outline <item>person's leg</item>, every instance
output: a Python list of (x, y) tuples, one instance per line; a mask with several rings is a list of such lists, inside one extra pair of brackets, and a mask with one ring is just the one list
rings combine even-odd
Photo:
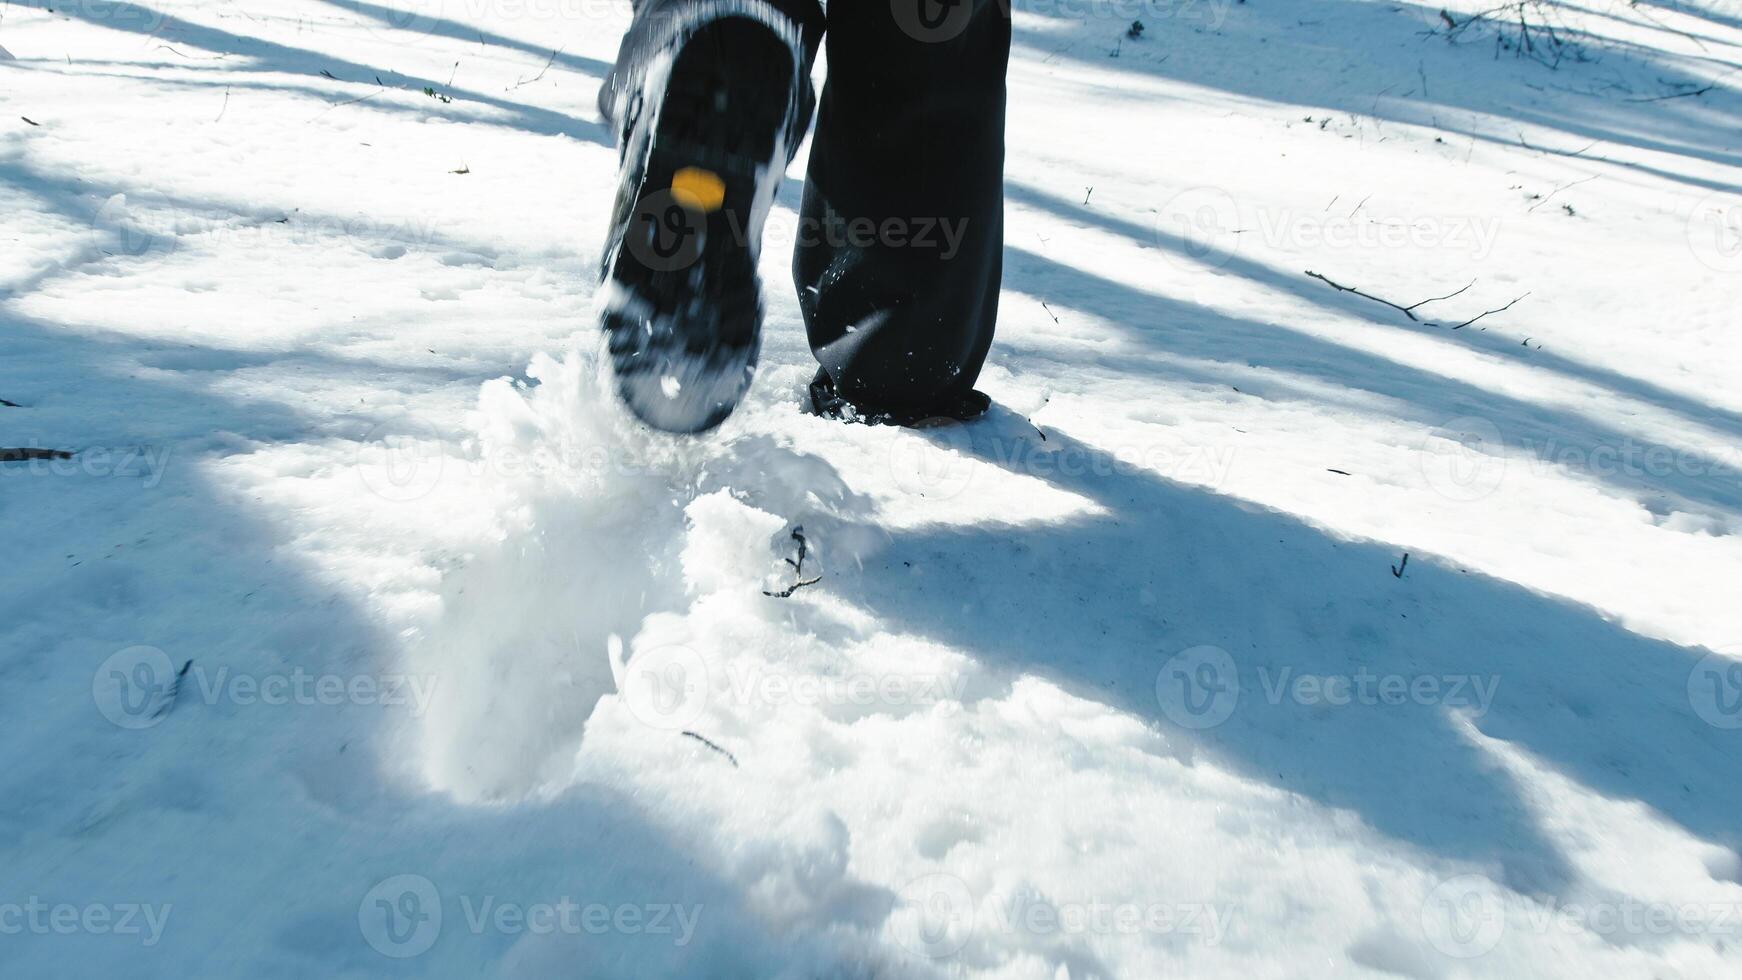
[(811, 346), (822, 367), (812, 394), (819, 410), (834, 413), (851, 404), (858, 415), (906, 420), (974, 414), (986, 404), (973, 390), (995, 329), (1002, 269), (1005, 81), (1011, 35), (1009, 7), (997, 0), (836, 0), (827, 11), (828, 76), (817, 121), (794, 271)]
[(620, 157), (618, 196), (603, 254), (601, 323), (617, 393), (626, 407), (647, 425), (672, 432), (701, 432), (718, 425), (733, 411), (750, 384), (759, 353), (763, 303), (756, 272), (762, 224), (813, 109), (809, 75), (823, 21), (816, 0), (640, 0), (617, 63), (600, 94), (600, 109), (616, 126)]

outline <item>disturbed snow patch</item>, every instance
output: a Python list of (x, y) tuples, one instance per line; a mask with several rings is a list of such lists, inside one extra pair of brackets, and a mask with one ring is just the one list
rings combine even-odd
[(568, 784), (587, 719), (601, 698), (615, 693), (627, 666), (643, 654), (645, 620), (686, 610), (692, 597), (735, 584), (749, 598), (777, 580), (788, 526), (795, 520), (830, 520), (850, 496), (830, 467), (734, 424), (704, 441), (652, 433), (626, 417), (610, 394), (595, 355), (575, 352), (561, 361), (540, 354), (526, 371), (533, 384), (500, 379), (484, 385), (474, 419), (484, 471), (510, 491), (502, 536), (445, 581), (441, 613), (414, 658), (415, 670), (439, 673), (442, 682), (421, 727), (423, 774), (430, 784), (466, 800), (502, 800), (558, 791)]

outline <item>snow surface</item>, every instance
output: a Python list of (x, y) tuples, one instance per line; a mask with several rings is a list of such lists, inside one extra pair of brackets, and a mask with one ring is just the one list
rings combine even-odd
[[(168, 977), (1718, 977), (1742, 975), (1742, 387), (1741, 11), (1721, 0), (1531, 5), (1537, 59), (1515, 54), (1516, 26), (1471, 25), (1452, 44), (1438, 5), (1330, 0), (1020, 3), (1011, 84), (1008, 270), (1001, 334), (983, 381), (996, 410), (970, 427), (911, 431), (836, 425), (799, 411), (811, 366), (785, 273), (803, 155), (770, 217), (768, 354), (748, 404), (714, 437), (679, 441), (635, 430), (600, 393), (591, 351), (592, 281), (615, 162), (592, 101), (628, 12), (606, 0), (14, 0), (0, 8), (0, 390), (0, 448), (69, 449), (74, 457), (0, 463), (0, 975)], [(1401, 305), (1466, 290), (1406, 315), (1304, 275), (1307, 270)], [(800, 524), (809, 546), (802, 590), (789, 564)]]

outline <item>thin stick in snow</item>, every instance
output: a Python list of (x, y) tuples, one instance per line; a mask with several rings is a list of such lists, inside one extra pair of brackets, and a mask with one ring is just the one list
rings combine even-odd
[(562, 49), (557, 49), (552, 51), (551, 55), (541, 71), (535, 76), (517, 81), (517, 83), (509, 88), (508, 91), (513, 91), (527, 84), (539, 81), (543, 78), (554, 63), (555, 58), (560, 54)]
[[(1476, 280), (1457, 290), (1448, 294), (1423, 300), (1407, 306), (1365, 292), (1357, 288), (1343, 285), (1321, 274), (1308, 270), (1304, 274), (1323, 282), (1340, 292), (1345, 292), (1365, 298), (1400, 311), (1412, 321), (1429, 325), (1435, 325), (1416, 316), (1414, 311), (1427, 304), (1452, 298), (1465, 292), (1475, 284)], [(1456, 330), (1470, 325), (1487, 316), (1503, 312), (1531, 294), (1527, 292), (1500, 308), (1490, 310), (1450, 328)]]
[(1560, 185), (1553, 189), (1550, 194), (1542, 198), (1526, 211), (1533, 212), (1562, 191), (1596, 179), (1599, 175), (1593, 175), (1585, 178)]
[(1471, 319), (1452, 327), (1453, 330), (1458, 330), (1468, 326), (1489, 315), (1496, 314), (1508, 310), (1518, 302), (1532, 294), (1528, 292), (1514, 299), (1503, 307), (1485, 312)]
[(808, 543), (801, 526), (795, 526), (790, 536), (797, 544), (797, 559), (784, 559), (795, 568), (795, 581), (793, 585), (779, 592), (764, 590), (764, 595), (776, 598), (789, 598), (802, 588), (814, 585), (821, 581), (820, 576), (807, 580), (803, 579), (803, 563), (807, 555)]
[(732, 753), (706, 737), (689, 730), (684, 730), (681, 734), (697, 741), (725, 757), (735, 769), (740, 767), (738, 761)]
[(1472, 280), (1469, 284), (1449, 294), (1422, 300), (1409, 306), (1405, 306), (1336, 282), (1321, 274), (1309, 270), (1305, 272), (1309, 277), (1320, 280), (1338, 291), (1351, 293), (1382, 304), (1403, 312), (1411, 321), (1421, 322), (1413, 311), (1430, 303), (1452, 298), (1466, 291), (1474, 285), (1476, 280)]

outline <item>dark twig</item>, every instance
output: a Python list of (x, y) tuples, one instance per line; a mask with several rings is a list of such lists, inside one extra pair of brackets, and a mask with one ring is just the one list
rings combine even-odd
[(732, 753), (711, 740), (693, 731), (685, 730), (681, 734), (697, 741), (725, 757), (734, 768), (740, 768), (739, 762)]
[(795, 581), (793, 585), (779, 592), (764, 590), (764, 595), (777, 598), (789, 598), (802, 588), (814, 585), (821, 581), (821, 576), (807, 580), (803, 579), (803, 564), (808, 552), (808, 542), (804, 535), (802, 526), (795, 526), (790, 536), (797, 544), (797, 560), (789, 558), (784, 560), (795, 569)]
[(0, 407), (10, 407), (17, 408), (22, 406), (17, 403), (1, 398), (0, 399)]
[[(1365, 292), (1359, 289), (1343, 285), (1308, 269), (1305, 274), (1324, 283), (1341, 292), (1351, 293), (1400, 311), (1412, 321), (1429, 325), (1436, 325), (1431, 322), (1419, 319), (1413, 311), (1429, 303), (1436, 302), (1454, 297), (1466, 291), (1475, 284), (1475, 280), (1460, 289), (1446, 295), (1428, 299), (1406, 306)], [(1506, 311), (1531, 293), (1527, 292), (1501, 308), (1488, 311), (1456, 325), (1452, 329), (1461, 329), (1489, 315)]]
[(535, 76), (517, 81), (517, 83), (509, 88), (508, 91), (513, 91), (525, 85), (539, 81), (543, 78), (554, 63), (555, 58), (560, 54), (562, 49), (557, 49), (552, 51), (549, 59), (541, 71)]
[(1401, 563), (1397, 565), (1391, 566), (1391, 571), (1394, 577), (1401, 579), (1408, 564), (1410, 555), (1406, 552), (1402, 557)]
[(1456, 330), (1466, 327), (1489, 315), (1496, 314), (1508, 310), (1518, 302), (1532, 294), (1528, 291), (1504, 306), (1496, 309), (1487, 311), (1471, 319), (1450, 328)]
[(1365, 292), (1357, 288), (1346, 286), (1336, 282), (1321, 274), (1308, 270), (1304, 273), (1312, 278), (1322, 281), (1338, 291), (1350, 293), (1390, 307), (1404, 313), (1410, 320), (1419, 322), (1413, 311), (1417, 307), (1433, 300), (1426, 300), (1408, 307)]
[(1596, 179), (1599, 175), (1593, 175), (1557, 186), (1546, 196), (1537, 201), (1534, 205), (1527, 209), (1527, 213), (1533, 212), (1553, 198), (1562, 191)]
[(1651, 97), (1637, 97), (1624, 100), (1628, 102), (1639, 103), (1652, 103), (1688, 97), (1700, 97), (1716, 89), (1716, 82), (1698, 89)]
[(152, 716), (155, 719), (167, 716), (175, 707), (181, 685), (189, 671), (193, 662), (190, 658), (182, 666), (170, 682)]
[(1410, 312), (1430, 303), (1436, 302), (1456, 297), (1475, 285), (1476, 280), (1472, 279), (1466, 286), (1446, 295), (1432, 298), (1421, 301), (1405, 309), (1405, 312)]
[(72, 453), (59, 450), (44, 449), (31, 447), (21, 448), (0, 448), (0, 463), (9, 462), (19, 462), (41, 460), (59, 460), (72, 458)]

